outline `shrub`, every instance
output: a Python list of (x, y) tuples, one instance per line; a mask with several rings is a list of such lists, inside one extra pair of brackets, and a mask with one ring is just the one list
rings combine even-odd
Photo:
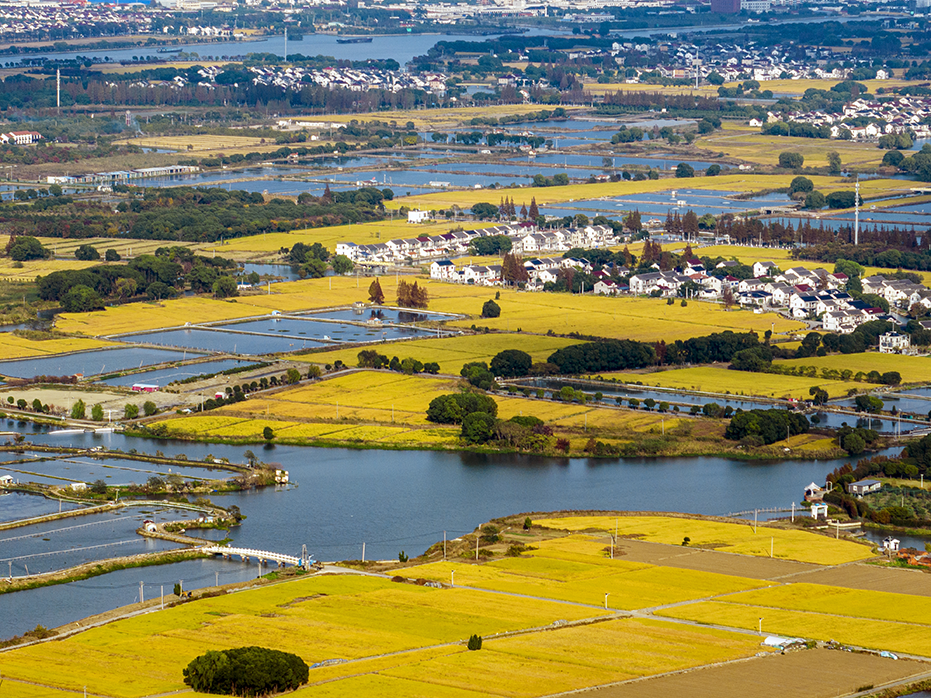
[(780, 167), (788, 169), (798, 169), (802, 167), (804, 163), (804, 157), (800, 154), (786, 151), (779, 154), (778, 162)]
[(496, 318), (500, 316), (501, 312), (500, 306), (493, 300), (488, 300), (483, 305), (481, 315), (482, 318)]
[(183, 670), (184, 682), (198, 692), (244, 696), (259, 696), (296, 689), (308, 681), (309, 667), (301, 658), (294, 654), (255, 646), (217, 651), (210, 651), (196, 658)]

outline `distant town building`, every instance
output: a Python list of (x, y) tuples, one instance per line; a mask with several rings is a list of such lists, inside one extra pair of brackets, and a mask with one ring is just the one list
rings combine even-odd
[(715, 13), (726, 14), (736, 14), (740, 12), (741, 6), (741, 0), (711, 0), (711, 11)]
[(861, 497), (866, 494), (876, 492), (881, 489), (882, 485), (879, 481), (873, 480), (861, 480), (856, 482), (847, 484), (846, 488), (848, 493)]
[(414, 210), (408, 211), (408, 223), (414, 223), (414, 224), (427, 222), (429, 219), (429, 211)]

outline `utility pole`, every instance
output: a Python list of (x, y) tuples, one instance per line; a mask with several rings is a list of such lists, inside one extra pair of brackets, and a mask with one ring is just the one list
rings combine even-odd
[(475, 557), (476, 561), (478, 560), (479, 552), (479, 538), (480, 538), (479, 534), (476, 534), (476, 548)]
[(443, 557), (445, 561), (447, 557), (447, 535), (445, 529), (444, 532), (444, 549), (443, 547), (444, 553)]
[(139, 586), (139, 604), (144, 603), (144, 582), (140, 581)]
[(59, 116), (61, 114), (60, 93), (60, 88), (61, 84), (60, 77), (60, 69), (56, 69), (56, 95), (57, 111)]
[(287, 26), (285, 26), (284, 33), (284, 61), (287, 62), (287, 58), (288, 54), (287, 49)]
[(362, 562), (365, 562), (365, 542), (363, 542), (362, 547)]

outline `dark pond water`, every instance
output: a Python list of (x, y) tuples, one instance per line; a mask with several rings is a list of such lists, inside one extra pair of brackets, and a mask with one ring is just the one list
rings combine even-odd
[[(150, 348), (132, 347), (91, 351), (65, 355), (9, 361), (0, 363), (0, 375), (15, 377), (30, 377), (38, 375), (52, 375), (56, 376), (82, 374), (86, 376), (101, 374), (184, 359), (185, 354), (181, 352)], [(195, 352), (186, 352), (190, 356)]]
[[(59, 511), (59, 505), (58, 501), (46, 499), (39, 496), (17, 492), (0, 495), (0, 521), (9, 521), (32, 518), (54, 513)], [(66, 511), (77, 508), (80, 506), (72, 503), (62, 503), (62, 510)]]

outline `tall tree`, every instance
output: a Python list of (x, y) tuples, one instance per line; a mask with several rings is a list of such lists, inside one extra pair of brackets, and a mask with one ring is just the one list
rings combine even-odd
[(531, 220), (535, 222), (539, 216), (539, 212), (535, 197), (532, 197), (531, 204), (528, 212), (528, 216)]
[(385, 297), (378, 279), (376, 277), (370, 285), (368, 291), (369, 297), (369, 301), (378, 305), (384, 304)]

